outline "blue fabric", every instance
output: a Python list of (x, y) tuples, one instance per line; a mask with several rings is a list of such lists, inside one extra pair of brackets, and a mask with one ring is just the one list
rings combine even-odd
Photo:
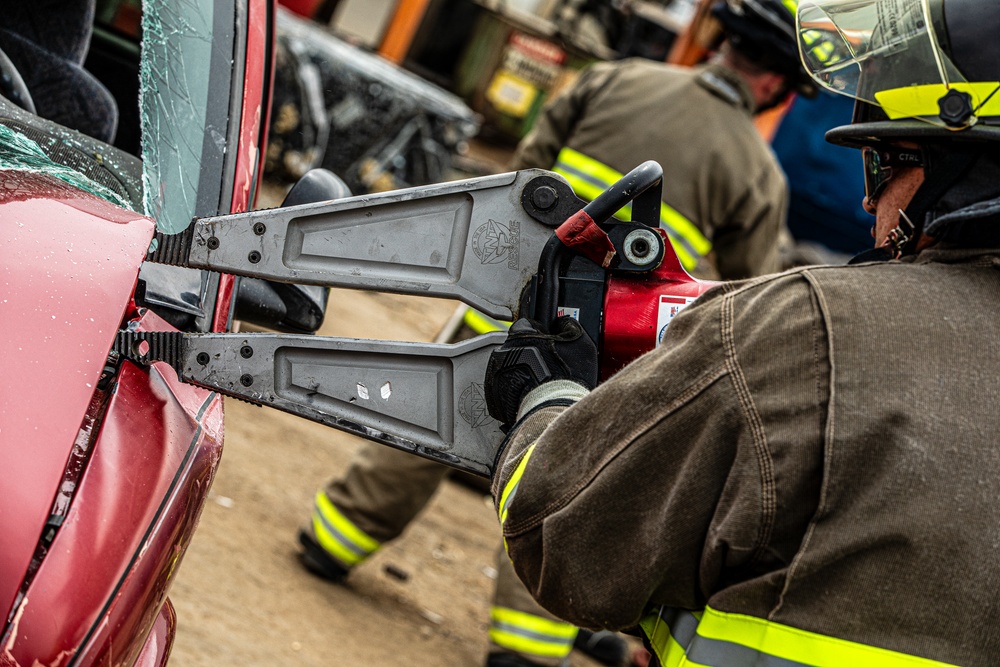
[(798, 97), (783, 120), (773, 141), (773, 148), (788, 178), (790, 190), (788, 226), (793, 236), (798, 240), (817, 242), (833, 250), (852, 255), (872, 247), (871, 227), (874, 223), (874, 217), (865, 212), (861, 204), (864, 194), (864, 182), (861, 156), (858, 150), (828, 144), (824, 138), (825, 132), (833, 127), (850, 124), (853, 113), (853, 99), (821, 91), (814, 100)]

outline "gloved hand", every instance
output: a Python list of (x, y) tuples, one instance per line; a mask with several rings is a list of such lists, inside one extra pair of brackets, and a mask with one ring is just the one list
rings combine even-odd
[(507, 340), (491, 354), (487, 368), (484, 387), (488, 412), (502, 424), (511, 425), (515, 422), (523, 399), (530, 391), (544, 383), (556, 380), (569, 380), (591, 389), (596, 386), (598, 378), (598, 356), (596, 346), (577, 321), (569, 316), (555, 320), (552, 334), (541, 333), (538, 323), (522, 318), (513, 323), (509, 330)]

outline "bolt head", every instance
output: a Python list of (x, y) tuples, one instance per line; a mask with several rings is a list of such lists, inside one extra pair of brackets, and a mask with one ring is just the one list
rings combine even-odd
[(240, 383), (245, 387), (249, 387), (253, 385), (254, 379), (252, 375), (249, 374), (245, 374), (240, 377)]
[(541, 186), (534, 191), (531, 196), (532, 204), (539, 209), (545, 211), (554, 207), (558, 199), (558, 194), (555, 189), (550, 186)]

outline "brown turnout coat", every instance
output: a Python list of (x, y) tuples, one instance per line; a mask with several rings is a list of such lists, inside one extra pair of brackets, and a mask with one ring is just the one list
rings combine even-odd
[(526, 449), (536, 442), (503, 527), (509, 553), (533, 596), (554, 613), (584, 627), (634, 627), (649, 608), (713, 609), (757, 617), (812, 632), (968, 667), (994, 665), (1000, 652), (1000, 309), (1000, 250), (930, 249), (909, 260), (844, 267), (813, 267), (715, 288), (673, 320), (662, 344), (569, 408), (544, 406), (529, 414), (508, 439), (494, 481), (494, 495), (500, 494)]

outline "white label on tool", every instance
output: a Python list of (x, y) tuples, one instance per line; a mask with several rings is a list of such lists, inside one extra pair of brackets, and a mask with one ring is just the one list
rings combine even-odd
[(661, 295), (658, 308), (657, 327), (657, 346), (661, 343), (669, 324), (678, 313), (697, 299), (693, 297), (667, 296)]
[(578, 321), (579, 321), (580, 317), (580, 308), (564, 307), (557, 307), (557, 317), (569, 316)]

